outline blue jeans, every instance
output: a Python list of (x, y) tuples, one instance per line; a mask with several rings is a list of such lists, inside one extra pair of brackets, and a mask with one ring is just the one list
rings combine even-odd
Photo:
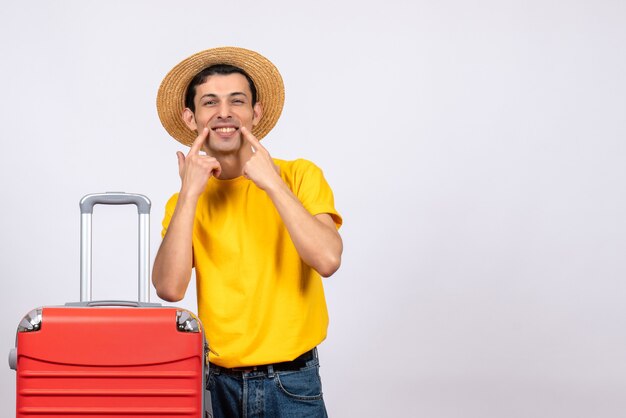
[(228, 370), (215, 367), (210, 368), (207, 388), (210, 392), (214, 418), (307, 418), (326, 418), (327, 414), (323, 400), (321, 382), (319, 374), (319, 361), (316, 357), (306, 362), (306, 366), (294, 371), (274, 371), (271, 366), (264, 370), (245, 372), (232, 372)]

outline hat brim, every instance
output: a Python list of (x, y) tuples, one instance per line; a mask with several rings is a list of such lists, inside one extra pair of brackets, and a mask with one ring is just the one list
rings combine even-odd
[(167, 132), (178, 141), (185, 145), (190, 146), (197, 137), (197, 133), (188, 128), (182, 118), (185, 107), (184, 101), (186, 92), (190, 82), (201, 70), (216, 64), (229, 64), (240, 68), (246, 72), (253, 81), (257, 90), (257, 102), (261, 103), (263, 110), (262, 118), (252, 130), (253, 135), (259, 140), (268, 134), (276, 124), (281, 114), (284, 102), (284, 86), (282, 78), (277, 68), (266, 58), (254, 51), (236, 47), (220, 47), (199, 52), (187, 58), (174, 67), (164, 78), (159, 88), (157, 96), (157, 109), (160, 120)]

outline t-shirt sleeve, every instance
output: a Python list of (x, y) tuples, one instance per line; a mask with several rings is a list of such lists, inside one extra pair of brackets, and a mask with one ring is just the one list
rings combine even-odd
[(311, 162), (306, 160), (301, 159), (296, 161), (296, 188), (295, 193), (306, 209), (313, 215), (324, 213), (330, 214), (335, 224), (338, 230), (343, 222), (342, 217), (335, 208), (333, 192), (325, 178), (321, 169)]
[(162, 239), (166, 233), (177, 203), (178, 197), (178, 193), (175, 193), (168, 201), (166, 204), (164, 217), (162, 223), (163, 228), (162, 231)]

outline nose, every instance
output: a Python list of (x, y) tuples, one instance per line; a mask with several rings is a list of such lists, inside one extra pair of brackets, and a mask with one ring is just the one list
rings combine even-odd
[(219, 105), (218, 109), (217, 110), (217, 117), (220, 119), (227, 119), (231, 117), (230, 108), (229, 102), (228, 104), (227, 101), (222, 101)]

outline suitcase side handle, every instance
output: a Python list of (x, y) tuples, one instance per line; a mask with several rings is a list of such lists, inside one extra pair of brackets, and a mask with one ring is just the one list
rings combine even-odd
[(134, 307), (138, 308), (155, 307), (159, 307), (163, 306), (159, 303), (153, 303), (133, 301), (111, 300), (99, 300), (101, 301), (77, 302), (70, 302), (65, 304), (65, 306), (70, 307)]
[(80, 201), (81, 218), (80, 297), (81, 302), (92, 302), (92, 222), (93, 206), (97, 204), (115, 205), (132, 204), (137, 206), (139, 218), (139, 247), (138, 302), (149, 303), (150, 293), (149, 223), (151, 202), (145, 195), (120, 192), (108, 192), (106, 193), (90, 194), (83, 197)]

